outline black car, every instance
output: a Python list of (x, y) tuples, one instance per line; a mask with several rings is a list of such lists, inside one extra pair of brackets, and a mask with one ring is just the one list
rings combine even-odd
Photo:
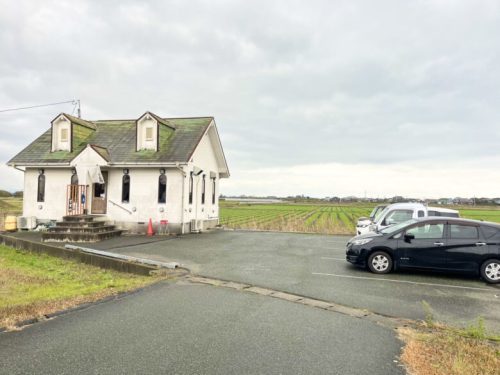
[(473, 273), (480, 276), (489, 283), (500, 283), (500, 225), (494, 223), (456, 218), (444, 218), (428, 217), (430, 218), (414, 219), (386, 228), (379, 232), (366, 234), (354, 237), (347, 242), (346, 257), (348, 262), (361, 267), (367, 267), (374, 273), (383, 274), (400, 269), (427, 269)]

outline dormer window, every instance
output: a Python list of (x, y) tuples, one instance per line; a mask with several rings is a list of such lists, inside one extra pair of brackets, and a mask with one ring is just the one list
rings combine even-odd
[(62, 114), (52, 122), (52, 145), (51, 152), (60, 151), (67, 151), (71, 152), (71, 143), (72, 123)]
[(152, 127), (148, 127), (145, 129), (146, 133), (145, 140), (148, 141), (153, 141), (153, 129)]
[(158, 121), (151, 114), (147, 113), (137, 120), (137, 151), (148, 150), (157, 151), (158, 143)]
[(63, 128), (59, 131), (61, 132), (61, 136), (60, 138), (61, 142), (68, 142), (69, 135), (68, 137), (68, 135), (69, 133), (67, 128)]

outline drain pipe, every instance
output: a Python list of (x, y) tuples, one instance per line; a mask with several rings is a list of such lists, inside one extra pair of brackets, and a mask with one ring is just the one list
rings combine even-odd
[(184, 231), (184, 223), (185, 215), (184, 211), (185, 197), (185, 180), (186, 174), (183, 168), (179, 166), (179, 163), (176, 163), (176, 168), (181, 172), (182, 180), (182, 186), (181, 205), (181, 234), (185, 234)]

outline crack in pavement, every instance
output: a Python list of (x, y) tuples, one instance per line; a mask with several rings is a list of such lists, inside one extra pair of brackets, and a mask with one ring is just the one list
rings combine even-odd
[(243, 292), (252, 293), (283, 300), (294, 303), (302, 304), (310, 307), (322, 309), (328, 311), (350, 316), (356, 318), (368, 320), (387, 328), (396, 329), (400, 327), (417, 326), (418, 322), (414, 320), (383, 315), (379, 313), (375, 313), (365, 309), (355, 308), (341, 305), (331, 301), (327, 301), (296, 294), (290, 293), (268, 288), (226, 280), (196, 275), (188, 275), (183, 279), (194, 284), (202, 284), (233, 289)]

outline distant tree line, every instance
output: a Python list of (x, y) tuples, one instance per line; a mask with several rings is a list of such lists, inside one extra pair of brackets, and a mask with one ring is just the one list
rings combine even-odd
[(0, 190), (0, 197), (11, 197), (22, 198), (23, 196), (23, 191), (17, 191), (13, 193), (10, 192), (5, 190)]
[(400, 196), (396, 196), (388, 198), (377, 198), (350, 196), (341, 197), (337, 196), (318, 198), (307, 196), (308, 195), (300, 195), (283, 197), (273, 196), (249, 196), (245, 195), (235, 196), (229, 196), (219, 195), (222, 200), (229, 198), (235, 199), (242, 198), (246, 199), (250, 198), (259, 199), (278, 199), (290, 202), (299, 203), (318, 203), (322, 202), (341, 203), (365, 202), (374, 203), (390, 203), (413, 202), (418, 202), (430, 204), (447, 205), (500, 205), (500, 198), (488, 198), (482, 197), (464, 198), (460, 197), (450, 198), (428, 199), (420, 199)]

